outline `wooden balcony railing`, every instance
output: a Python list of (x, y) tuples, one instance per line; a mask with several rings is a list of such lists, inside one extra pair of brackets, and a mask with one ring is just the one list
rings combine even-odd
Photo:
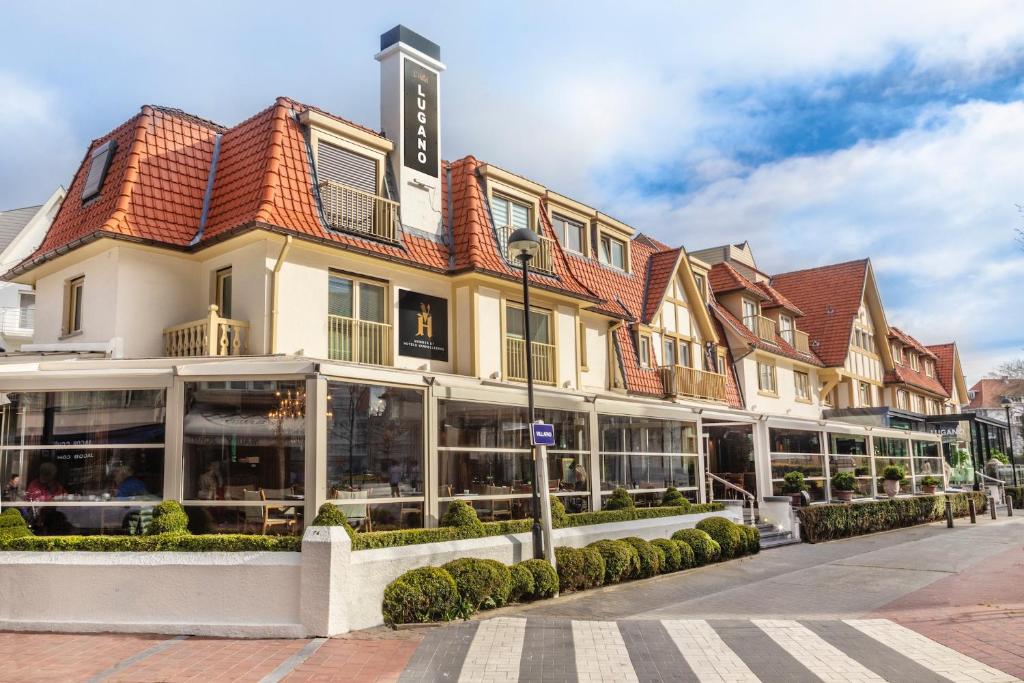
[[(530, 269), (549, 274), (554, 274), (553, 246), (552, 240), (540, 235), (540, 248), (529, 263)], [(504, 226), (497, 229), (498, 238), (500, 251), (507, 262), (517, 268), (521, 268), (521, 264), (514, 255), (509, 253), (508, 244), (509, 238), (515, 229), (510, 226)]]
[(780, 335), (783, 339), (797, 350), (805, 353), (809, 353), (809, 334), (796, 329), (787, 329), (781, 331)]
[(661, 366), (659, 370), (667, 397), (683, 396), (716, 401), (726, 401), (726, 379), (725, 375), (682, 366)]
[[(533, 341), (531, 347), (534, 379), (536, 383), (552, 385), (556, 384), (555, 369), (555, 345)], [(507, 380), (526, 382), (527, 378), (526, 363), (526, 340), (507, 336), (506, 341), (506, 350)]]
[(391, 242), (397, 241), (397, 231), (399, 220), (399, 203), (386, 198), (359, 190), (331, 180), (323, 180), (319, 185), (321, 202), (327, 223), (334, 229), (371, 237)]
[(776, 324), (774, 320), (760, 315), (744, 317), (744, 325), (756, 334), (762, 339), (768, 341), (774, 341), (776, 333)]
[(248, 353), (249, 322), (218, 317), (218, 305), (210, 305), (207, 317), (168, 328), (163, 330), (165, 355), (169, 357), (222, 356), (239, 356)]
[(328, 315), (328, 355), (330, 359), (373, 365), (387, 366), (392, 364), (392, 326), (384, 323), (360, 320), (348, 317)]

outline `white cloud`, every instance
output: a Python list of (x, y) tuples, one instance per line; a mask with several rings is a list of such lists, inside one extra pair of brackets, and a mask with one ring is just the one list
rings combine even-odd
[(2, 148), (0, 170), (0, 210), (40, 203), (61, 183), (67, 184), (84, 152), (83, 144), (73, 135), (68, 119), (55, 94), (38, 84), (30, 82), (13, 74), (0, 71), (0, 144)]

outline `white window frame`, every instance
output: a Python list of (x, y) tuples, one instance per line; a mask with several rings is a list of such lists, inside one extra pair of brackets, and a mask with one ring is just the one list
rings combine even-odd
[(638, 348), (638, 353), (640, 365), (641, 367), (646, 368), (650, 366), (650, 354), (651, 336), (644, 334), (639, 335)]
[[(599, 237), (599, 257), (602, 264), (619, 270), (626, 271), (628, 255), (627, 245), (625, 241), (606, 233), (601, 233)], [(621, 247), (622, 261), (622, 265), (618, 265), (612, 262), (611, 258), (613, 242)]]
[(810, 389), (810, 373), (799, 370), (793, 370), (794, 384), (794, 390), (797, 401), (811, 402)]
[[(777, 369), (775, 363), (759, 360), (757, 362), (757, 371), (758, 389), (759, 393), (778, 396), (777, 383)], [(771, 371), (765, 374), (762, 368), (767, 368)], [(766, 387), (765, 379), (771, 380), (767, 383), (771, 386)]]
[(84, 326), (83, 312), (84, 304), (84, 291), (85, 275), (80, 275), (68, 280), (66, 285), (65, 302), (64, 335), (71, 335), (81, 333)]
[[(586, 249), (586, 225), (579, 221), (565, 216), (560, 213), (553, 212), (551, 218), (553, 228), (560, 245), (568, 251), (579, 254), (584, 254)], [(574, 229), (578, 229), (579, 237), (579, 248), (575, 249), (570, 246), (568, 241), (566, 231), (570, 226)]]

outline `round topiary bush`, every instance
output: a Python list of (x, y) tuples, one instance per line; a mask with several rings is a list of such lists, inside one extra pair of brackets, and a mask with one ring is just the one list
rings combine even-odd
[(612, 493), (604, 503), (603, 510), (623, 510), (636, 508), (632, 498), (624, 488), (619, 487), (614, 489)]
[(665, 551), (660, 547), (652, 542), (648, 542), (656, 554), (658, 558), (659, 573), (668, 573)]
[(646, 578), (654, 576), (661, 572), (661, 561), (657, 551), (649, 542), (638, 537), (628, 537), (621, 540), (632, 546), (637, 551), (638, 564), (632, 574), (633, 578)]
[(671, 542), (676, 544), (680, 554), (680, 569), (688, 569), (697, 566), (695, 554), (691, 546), (686, 542), (682, 540), (671, 540)]
[(459, 527), (468, 530), (472, 530), (477, 532), (482, 535), (484, 528), (474, 508), (466, 502), (461, 500), (454, 500), (449, 503), (447, 510), (440, 520), (440, 526), (447, 527)]
[(669, 487), (663, 494), (661, 505), (664, 506), (668, 506), (679, 507), (677, 506), (689, 507), (690, 503), (676, 487)]
[(747, 553), (751, 554), (755, 554), (759, 552), (761, 548), (760, 541), (760, 532), (755, 526), (744, 526), (743, 529), (745, 536)]
[(556, 547), (555, 552), (560, 591), (564, 592), (581, 590), (587, 587), (586, 568), (587, 557), (582, 550), (570, 547)]
[(0, 542), (11, 539), (34, 535), (23, 518), (18, 510), (14, 508), (9, 508), (4, 510), (0, 517)]
[(462, 613), (466, 616), (482, 608), (493, 608), (507, 600), (511, 579), (500, 570), (506, 569), (500, 563), (473, 558), (461, 558), (445, 564), (441, 568), (449, 573), (455, 582), (462, 602)]
[(695, 560), (695, 566), (700, 566), (716, 561), (720, 553), (720, 548), (717, 542), (713, 539), (704, 531), (697, 529), (682, 529), (677, 531), (672, 535), (672, 539), (678, 541), (682, 541), (688, 544), (693, 552)]
[(569, 518), (564, 505), (559, 497), (553, 495), (549, 497), (550, 501), (551, 516), (553, 528), (563, 528), (568, 526), (569, 522)]
[(339, 506), (329, 502), (325, 502), (318, 508), (318, 513), (312, 522), (310, 526), (339, 526), (344, 528), (349, 536), (353, 537), (355, 533), (350, 524), (344, 512)]
[(664, 559), (661, 572), (666, 573), (674, 572), (683, 568), (681, 554), (678, 542), (667, 539), (655, 539), (650, 543), (661, 551)]
[(631, 576), (634, 569), (639, 569), (639, 560), (636, 549), (631, 545), (623, 541), (606, 539), (593, 542), (588, 546), (598, 551), (604, 560), (605, 564), (604, 584), (616, 583)]
[(725, 560), (743, 555), (746, 549), (746, 543), (741, 527), (725, 517), (713, 516), (704, 519), (697, 523), (696, 528), (705, 532), (718, 543), (721, 548), (721, 559)]
[(442, 568), (429, 566), (411, 570), (401, 575), (385, 588), (382, 609), (385, 623), (389, 625), (409, 623), (421, 623), (450, 620), (459, 615), (461, 598), (455, 582), (451, 575)]
[(511, 573), (507, 567), (499, 561), (491, 559), (485, 559), (480, 561), (492, 567), (498, 578), (496, 589), (490, 596), (494, 603), (494, 607), (501, 607), (508, 603), (510, 599), (512, 588), (512, 584)]
[(554, 568), (550, 563), (542, 559), (530, 559), (517, 563), (523, 566), (532, 573), (534, 581), (534, 587), (531, 596), (536, 599), (552, 597), (558, 592), (558, 576)]
[(181, 505), (177, 501), (169, 500), (160, 503), (153, 508), (152, 518), (146, 534), (153, 535), (165, 533), (188, 533), (188, 518)]
[(580, 549), (584, 556), (585, 560), (584, 567), (585, 587), (589, 588), (598, 587), (604, 584), (606, 567), (604, 558), (599, 551), (595, 548), (589, 546)]
[(519, 563), (507, 567), (510, 573), (511, 588), (509, 598), (509, 602), (517, 602), (525, 598), (528, 599), (534, 593), (535, 585), (533, 574), (528, 567), (523, 566)]

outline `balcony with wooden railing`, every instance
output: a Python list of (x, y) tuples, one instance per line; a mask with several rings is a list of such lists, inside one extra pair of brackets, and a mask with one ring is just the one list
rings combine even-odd
[[(553, 240), (543, 236), (539, 236), (540, 242), (540, 247), (534, 255), (529, 264), (530, 269), (553, 275), (554, 271), (554, 251)], [(508, 245), (509, 239), (515, 228), (511, 226), (504, 226), (497, 229), (499, 247), (502, 255), (509, 264), (517, 268), (521, 268), (521, 263), (516, 259), (514, 254), (509, 253)]]
[(767, 341), (774, 341), (776, 333), (776, 324), (774, 320), (761, 315), (754, 315), (744, 317), (744, 325), (756, 334), (761, 339)]
[(384, 323), (361, 320), (342, 316), (328, 315), (328, 355), (330, 359), (371, 365), (388, 366), (392, 365), (392, 325)]
[(798, 351), (805, 353), (809, 353), (809, 334), (793, 328), (787, 329), (781, 331), (780, 335), (784, 340)]
[[(534, 382), (541, 384), (556, 385), (555, 368), (555, 345), (535, 341), (530, 344), (533, 367)], [(506, 375), (509, 380), (523, 382), (527, 381), (526, 356), (526, 341), (520, 338), (506, 337)]]
[(324, 180), (319, 183), (320, 197), (325, 218), (329, 226), (337, 230), (391, 242), (397, 242), (399, 219), (399, 203), (381, 196), (368, 193), (332, 180)]
[(678, 365), (660, 367), (659, 371), (667, 398), (681, 396), (716, 401), (726, 401), (726, 379), (725, 375)]
[(172, 357), (229, 356), (240, 356), (248, 353), (249, 322), (225, 318), (218, 316), (218, 306), (210, 304), (207, 316), (202, 319), (163, 329), (165, 356)]

